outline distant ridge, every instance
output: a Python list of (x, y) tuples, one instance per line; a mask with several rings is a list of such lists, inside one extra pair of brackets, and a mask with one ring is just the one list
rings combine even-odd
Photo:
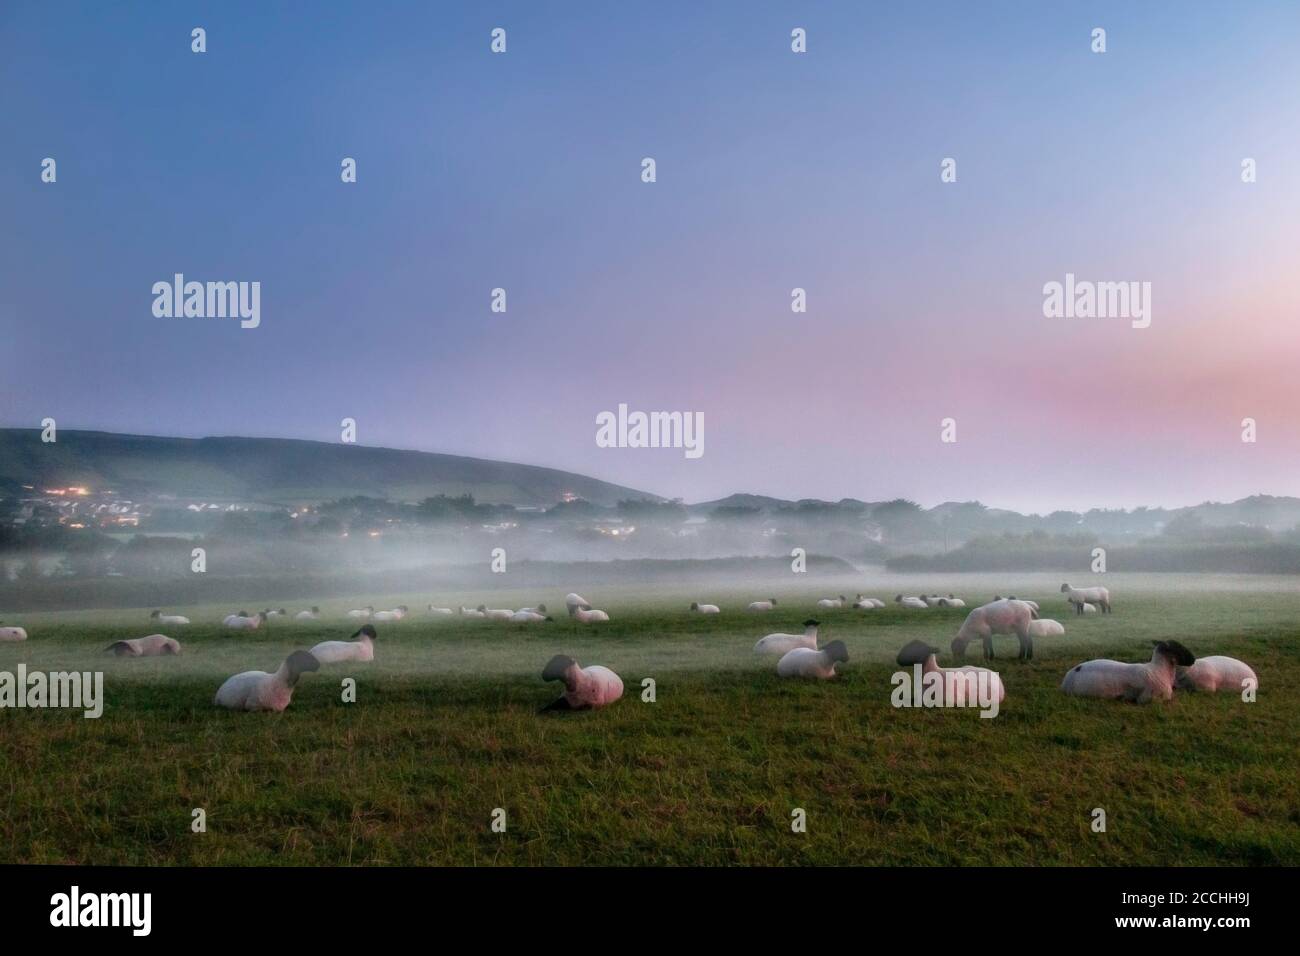
[(430, 496), (471, 494), (480, 502), (521, 506), (550, 506), (569, 493), (606, 507), (627, 498), (661, 500), (659, 496), (557, 469), (436, 453), (294, 439), (222, 437), (175, 438), (60, 429), (55, 443), (42, 443), (40, 429), (0, 429), (0, 491), (12, 492), (23, 485), (42, 487), (84, 485), (96, 490), (112, 490), (122, 496), (167, 495), (190, 498), (263, 502), (268, 504), (307, 503), (357, 495), (386, 498), (396, 501), (417, 501)]

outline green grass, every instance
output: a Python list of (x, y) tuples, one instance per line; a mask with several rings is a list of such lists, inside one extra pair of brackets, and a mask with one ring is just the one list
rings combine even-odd
[[(68, 711), (0, 711), (0, 862), (110, 864), (870, 864), (1294, 865), (1300, 861), (1300, 777), (1295, 770), (1300, 727), (1300, 593), (1285, 579), (1108, 575), (1117, 613), (1074, 619), (1045, 577), (1019, 576), (1016, 586), (1067, 626), (1066, 637), (1039, 639), (1033, 663), (1017, 663), (1013, 638), (996, 644), (1008, 696), (997, 719), (980, 719), (976, 711), (895, 710), (889, 703), (893, 653), (914, 636), (947, 646), (965, 611), (819, 612), (827, 638), (845, 639), (852, 658), (836, 682), (785, 683), (749, 651), (755, 639), (772, 630), (795, 630), (820, 595), (868, 589), (864, 583), (779, 590), (779, 610), (759, 617), (738, 608), (771, 588), (687, 594), (660, 589), (587, 594), (615, 616), (609, 626), (577, 630), (566, 620), (528, 627), (423, 617), (381, 628), (376, 664), (332, 667), (307, 676), (283, 715), (228, 713), (211, 706), (213, 690), (231, 672), (276, 666), (288, 650), (352, 632), (337, 613), (366, 600), (319, 602), (333, 618), (307, 626), (282, 623), (256, 635), (226, 636), (212, 623), (231, 607), (191, 609), (196, 625), (170, 631), (186, 645), (181, 659), (119, 660), (100, 653), (112, 640), (151, 633), (146, 612), (81, 612), (10, 617), (33, 634), (25, 645), (0, 645), (0, 668), (105, 670), (107, 707), (99, 721)], [(1149, 706), (1065, 698), (1056, 688), (1068, 667), (1093, 655), (1142, 660), (1159, 637), (1177, 637), (1199, 654), (1224, 653), (1245, 659), (1261, 674), (1260, 699), (1187, 695)], [(538, 677), (545, 659), (559, 650), (616, 669), (628, 686), (624, 699), (603, 712), (538, 716), (557, 692)], [(439, 599), (515, 607), (544, 600), (562, 610), (562, 594), (500, 592)], [(996, 589), (982, 579), (948, 576), (942, 585), (980, 603)], [(693, 598), (720, 600), (724, 614), (704, 619), (683, 610)], [(341, 703), (342, 677), (357, 677), (359, 702)], [(206, 809), (208, 833), (191, 833), (191, 809)], [(808, 833), (790, 832), (794, 807), (807, 810)], [(1094, 807), (1107, 810), (1107, 833), (1089, 830)], [(507, 809), (507, 833), (489, 829), (495, 807)], [(657, 702), (640, 701), (643, 677), (657, 682)], [(869, 592), (888, 599), (904, 586), (896, 579)], [(392, 597), (421, 609), (430, 596)]]

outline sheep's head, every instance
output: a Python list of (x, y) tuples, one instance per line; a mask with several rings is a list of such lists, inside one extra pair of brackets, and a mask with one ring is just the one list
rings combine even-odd
[(903, 647), (898, 654), (896, 659), (898, 666), (911, 666), (924, 663), (929, 657), (938, 653), (938, 649), (919, 640), (913, 640)]
[(805, 628), (814, 628), (819, 627), (820, 622), (814, 619), (809, 618), (802, 623)]
[(547, 609), (545, 603), (541, 603), (536, 606), (536, 610), (538, 613), (545, 614), (547, 613)]
[(843, 642), (839, 640), (835, 640), (828, 643), (823, 649), (828, 658), (832, 662), (848, 662), (848, 655), (846, 647)]
[(690, 609), (692, 611), (699, 611), (699, 606), (698, 602), (692, 602)]
[(366, 624), (361, 627), (352, 636), (353, 639), (364, 636), (371, 640), (375, 640), (378, 637), (375, 629), (371, 624)]
[(181, 654), (181, 650), (179, 642), (172, 640), (165, 643), (161, 652), (165, 655), (172, 655), (177, 656)]
[(894, 599), (896, 603), (901, 603), (903, 599), (903, 597), (901, 594), (897, 594)]
[(959, 659), (963, 659), (969, 639), (958, 636), (954, 638), (951, 644), (951, 651), (955, 658)]
[(547, 681), (564, 680), (569, 669), (577, 666), (577, 660), (567, 655), (557, 654), (550, 659), (542, 673), (543, 679)]
[(150, 619), (153, 620), (158, 619), (161, 615), (161, 610), (153, 610), (150, 615)]
[(1195, 661), (1194, 655), (1180, 642), (1173, 640), (1167, 641), (1152, 641), (1157, 652), (1171, 661), (1174, 665), (1184, 667), (1191, 666)]
[(314, 614), (319, 614), (320, 610), (318, 606), (313, 606), (310, 611)]
[(296, 680), (304, 673), (319, 671), (320, 664), (317, 658), (309, 652), (301, 650), (296, 650), (288, 656), (285, 662), (292, 682)]
[(1060, 588), (1060, 593), (1065, 593), (1071, 590), (1069, 583), (1063, 583)]
[(776, 598), (775, 599), (774, 597), (769, 599), (772, 606), (777, 606), (778, 602)]

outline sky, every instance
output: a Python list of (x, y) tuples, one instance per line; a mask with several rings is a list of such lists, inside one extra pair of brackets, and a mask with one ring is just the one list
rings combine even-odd
[[(1185, 504), (1300, 491), (1300, 271), (1296, 258), (1300, 211), (1300, 5), (1289, 3), (334, 3), (90, 4), (4, 2), (0, 16), (0, 425), (96, 429), (162, 435), (255, 435), (339, 441), (342, 418), (356, 420), (358, 442), (556, 466), (690, 502), (746, 491), (790, 498), (968, 500), (1026, 511)], [(180, 272), (193, 281), (260, 281), (261, 323), (154, 316), (152, 286)], [(1137, 330), (1126, 317), (1045, 318), (1043, 286), (1070, 273), (1082, 280), (1151, 282), (1151, 326)], [(702, 413), (705, 451), (598, 447), (596, 416), (619, 407)], [(207, 53), (191, 52), (192, 28), (206, 29)], [(341, 182), (342, 158), (357, 160), (357, 182)], [(793, 28), (807, 30), (807, 53), (791, 52)], [(41, 182), (43, 158), (57, 160), (57, 182)], [(807, 312), (791, 312), (793, 288), (806, 289)], [(506, 30), (506, 53), (490, 52), (495, 27)], [(940, 181), (943, 159), (956, 159), (956, 182)], [(491, 311), (492, 289), (506, 289), (506, 312)], [(642, 182), (642, 158), (656, 160), (656, 182)], [(1240, 440), (1245, 417), (1257, 420), (1255, 443)], [(1255, 159), (1257, 181), (1242, 182), (1242, 159)], [(1092, 52), (1094, 27), (1106, 29), (1106, 52)]]

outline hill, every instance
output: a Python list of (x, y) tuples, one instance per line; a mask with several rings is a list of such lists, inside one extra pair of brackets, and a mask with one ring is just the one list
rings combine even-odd
[(42, 443), (39, 429), (0, 429), (0, 492), (31, 484), (37, 487), (87, 486), (97, 491), (111, 490), (124, 497), (163, 495), (200, 499), (254, 501), (272, 504), (303, 503), (360, 495), (415, 502), (427, 496), (472, 494), (479, 501), (520, 506), (548, 506), (570, 493), (604, 506), (628, 498), (662, 499), (646, 493), (556, 469), (436, 453), (289, 439), (221, 437), (195, 439), (130, 435), (91, 431), (59, 430), (57, 443)]

